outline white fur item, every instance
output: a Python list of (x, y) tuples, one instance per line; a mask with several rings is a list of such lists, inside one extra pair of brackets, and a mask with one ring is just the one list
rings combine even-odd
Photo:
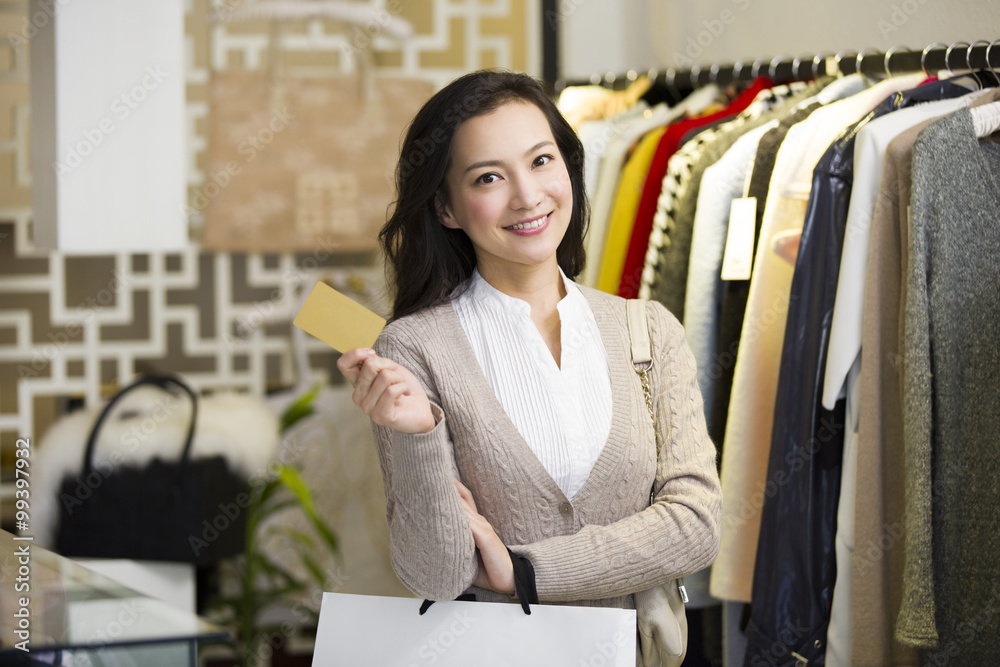
[[(121, 465), (144, 466), (157, 457), (163, 460), (179, 460), (190, 421), (190, 401), (186, 395), (174, 396), (153, 386), (141, 386), (122, 398), (102, 425), (93, 458), (92, 475), (106, 476), (109, 471)], [(251, 395), (226, 392), (199, 398), (197, 420), (191, 451), (191, 459), (225, 456), (233, 470), (250, 478), (265, 475), (279, 443), (279, 420), (264, 401)], [(59, 511), (59, 496), (64, 477), (82, 473), (86, 441), (103, 406), (74, 412), (58, 420), (39, 441), (34, 451), (32, 495), (32, 531), (39, 546), (54, 547)]]

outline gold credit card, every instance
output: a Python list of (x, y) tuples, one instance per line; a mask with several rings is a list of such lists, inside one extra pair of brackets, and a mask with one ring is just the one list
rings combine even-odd
[(295, 319), (294, 324), (339, 352), (343, 352), (360, 347), (371, 348), (386, 323), (384, 319), (323, 282), (317, 282)]

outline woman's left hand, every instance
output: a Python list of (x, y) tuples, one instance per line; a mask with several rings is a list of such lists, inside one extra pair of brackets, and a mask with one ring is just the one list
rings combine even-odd
[(509, 595), (515, 595), (513, 565), (507, 549), (489, 522), (479, 513), (471, 491), (456, 478), (455, 482), (465, 511), (469, 518), (480, 561), (480, 568), (473, 585), (478, 587)]

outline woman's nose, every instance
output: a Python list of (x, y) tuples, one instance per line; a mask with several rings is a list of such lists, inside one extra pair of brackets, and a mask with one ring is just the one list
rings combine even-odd
[(529, 175), (516, 178), (513, 183), (513, 196), (511, 204), (513, 208), (531, 210), (535, 208), (542, 202), (543, 196), (543, 191), (541, 185), (535, 177)]

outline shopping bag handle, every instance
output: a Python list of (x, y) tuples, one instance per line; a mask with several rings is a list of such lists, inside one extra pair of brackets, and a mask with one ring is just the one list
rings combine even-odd
[[(523, 611), (527, 615), (531, 614), (529, 605), (539, 603), (536, 587), (535, 576), (533, 566), (529, 560), (514, 553), (508, 548), (507, 550), (512, 562), (514, 574), (515, 591)], [(435, 601), (425, 598), (419, 609), (419, 615), (423, 615)], [(465, 593), (456, 598), (456, 601), (476, 601), (475, 594)]]
[(181, 388), (191, 400), (191, 415), (178, 473), (178, 480), (182, 474), (190, 455), (197, 415), (197, 394), (185, 383), (175, 376), (163, 376), (146, 376), (139, 379), (120, 391), (111, 398), (98, 417), (90, 433), (85, 451), (83, 464), (84, 476), (89, 475), (93, 468), (92, 458), (101, 425), (110, 414), (113, 407), (127, 394), (138, 387), (148, 385), (152, 385), (169, 392), (170, 385)]
[[(418, 615), (422, 615), (434, 604), (435, 600), (424, 599), (418, 611)], [(454, 601), (470, 601), (475, 602), (477, 599), (474, 593), (464, 593), (456, 597)]]
[(536, 586), (535, 575), (533, 565), (529, 560), (514, 553), (508, 548), (508, 552), (512, 561), (514, 576), (515, 591), (525, 614), (531, 615), (529, 604), (539, 604)]

